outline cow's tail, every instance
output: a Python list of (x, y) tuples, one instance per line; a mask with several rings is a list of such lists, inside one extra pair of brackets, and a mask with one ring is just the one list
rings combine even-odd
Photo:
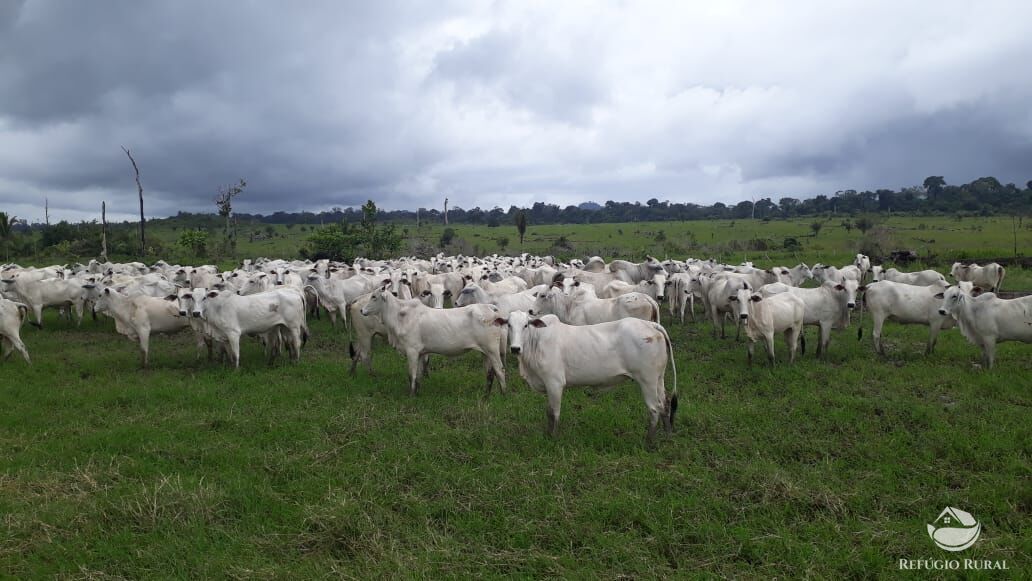
[(23, 324), (26, 320), (29, 309), (28, 305), (19, 302), (15, 302), (18, 312), (19, 316), (19, 326)]
[(677, 373), (673, 347), (672, 342), (666, 329), (657, 323), (657, 327), (663, 334), (668, 350), (673, 376), (673, 386), (667, 411), (668, 415), (669, 423), (672, 429), (678, 404), (678, 392)]
[(993, 292), (999, 293), (1001, 290), (1003, 280), (1006, 273), (1005, 269), (1002, 265), (998, 265), (997, 277), (995, 287), (995, 291)]

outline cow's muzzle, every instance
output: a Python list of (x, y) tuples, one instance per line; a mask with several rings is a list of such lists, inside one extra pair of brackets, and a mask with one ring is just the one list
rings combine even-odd
[(183, 316), (183, 317), (187, 316), (187, 312), (182, 310), (181, 310), (177, 313), (179, 313), (179, 316)]
[(856, 303), (847, 303), (847, 307), (850, 309), (854, 309), (856, 305), (854, 304)]
[(201, 318), (201, 313), (196, 311), (192, 313), (192, 316), (195, 318)]
[(947, 313), (945, 309), (939, 309), (938, 311), (940, 315), (947, 315)]
[(741, 314), (740, 315), (740, 319), (743, 320), (747, 320), (748, 318), (748, 314), (743, 314), (745, 313)]
[(512, 346), (511, 345), (510, 350), (513, 354), (519, 354), (521, 351), (521, 347), (517, 346)]

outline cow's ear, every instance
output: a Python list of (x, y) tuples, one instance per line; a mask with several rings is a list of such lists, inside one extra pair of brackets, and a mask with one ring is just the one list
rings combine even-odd
[(838, 284), (833, 288), (840, 291), (845, 290), (845, 288), (842, 284)]
[(763, 298), (759, 295), (752, 295), (749, 299), (753, 302), (760, 302), (762, 299)]
[(944, 299), (944, 294), (945, 293), (941, 292), (934, 295), (934, 298), (939, 299)]
[(445, 289), (442, 294), (445, 296), (451, 296), (452, 294), (452, 293), (449, 289)]
[(540, 328), (545, 327), (548, 325), (541, 319), (534, 319), (530, 321), (530, 325), (535, 326), (533, 327)]
[(216, 291), (209, 291), (206, 296), (209, 298), (213, 298), (217, 297), (219, 293)]
[(494, 318), (493, 324), (497, 326), (504, 326), (508, 324), (508, 321), (503, 318), (499, 317), (495, 319)]
[(664, 283), (664, 286), (670, 286), (672, 283), (672, 281), (669, 281), (669, 280)]
[(573, 286), (578, 287), (581, 285), (580, 281), (576, 281), (573, 285)]
[(391, 283), (391, 279), (387, 278), (381, 281), (381, 284), (386, 285)]
[(421, 292), (420, 295), (426, 297), (424, 296), (429, 296), (431, 293), (431, 291), (427, 290), (425, 290)]
[(87, 289), (91, 289), (95, 288), (95, 285), (93, 284), (87, 284), (83, 285), (83, 288)]
[(104, 293), (110, 295), (111, 289), (109, 288), (105, 288), (104, 291)]
[(164, 300), (169, 301), (176, 301), (178, 298), (178, 296), (174, 294), (170, 294), (165, 297)]
[(648, 285), (653, 285), (655, 284), (654, 281), (646, 281), (644, 282)]
[(857, 290), (861, 292), (862, 292), (866, 291), (867, 287), (866, 285), (861, 285), (863, 286), (859, 286)]
[(182, 295), (182, 298), (187, 299), (192, 299), (193, 297), (192, 293), (186, 293)]
[(981, 295), (981, 294), (986, 291), (980, 287), (977, 286), (972, 289), (972, 296), (976, 297)]
[(736, 295), (731, 295), (728, 300), (731, 301), (737, 301), (738, 299)]

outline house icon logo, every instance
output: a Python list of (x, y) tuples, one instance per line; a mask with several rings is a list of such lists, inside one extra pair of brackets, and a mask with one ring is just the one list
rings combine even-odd
[(933, 523), (927, 525), (928, 534), (936, 545), (941, 549), (952, 552), (958, 552), (969, 548), (978, 540), (981, 530), (981, 524), (969, 513), (953, 507), (946, 507), (940, 514)]

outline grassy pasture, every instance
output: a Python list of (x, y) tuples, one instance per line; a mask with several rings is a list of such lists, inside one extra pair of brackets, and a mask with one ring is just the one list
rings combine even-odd
[[(510, 394), (483, 399), (479, 357), (439, 360), (418, 398), (408, 398), (403, 359), (381, 343), (375, 355), (376, 377), (347, 375), (347, 336), (319, 320), (300, 364), (266, 365), (256, 344), (247, 341), (239, 373), (196, 359), (189, 334), (152, 340), (152, 369), (139, 371), (137, 350), (104, 319), (76, 327), (49, 314), (45, 330), (23, 329), (35, 365), (12, 359), (0, 366), (0, 573), (7, 577), (378, 577), (400, 573), (412, 577), (523, 576), (604, 577), (888, 577), (900, 558), (944, 559), (924, 529), (947, 504), (971, 511), (983, 524), (982, 538), (961, 557), (1006, 560), (1012, 571), (1027, 573), (1032, 542), (1030, 471), (1032, 360), (1028, 344), (1002, 343), (993, 372), (977, 370), (978, 351), (954, 330), (942, 334), (936, 354), (923, 356), (924, 328), (886, 325), (887, 358), (875, 357), (867, 335), (858, 344), (854, 328), (834, 334), (829, 361), (816, 361), (811, 351), (795, 365), (745, 367), (745, 344), (710, 338), (710, 324), (665, 322), (675, 342), (681, 401), (675, 434), (661, 439), (657, 452), (643, 449), (644, 411), (636, 386), (628, 384), (607, 392), (567, 391), (559, 439), (543, 436), (545, 398), (527, 389), (509, 358)], [(606, 225), (585, 236), (620, 228)]]

